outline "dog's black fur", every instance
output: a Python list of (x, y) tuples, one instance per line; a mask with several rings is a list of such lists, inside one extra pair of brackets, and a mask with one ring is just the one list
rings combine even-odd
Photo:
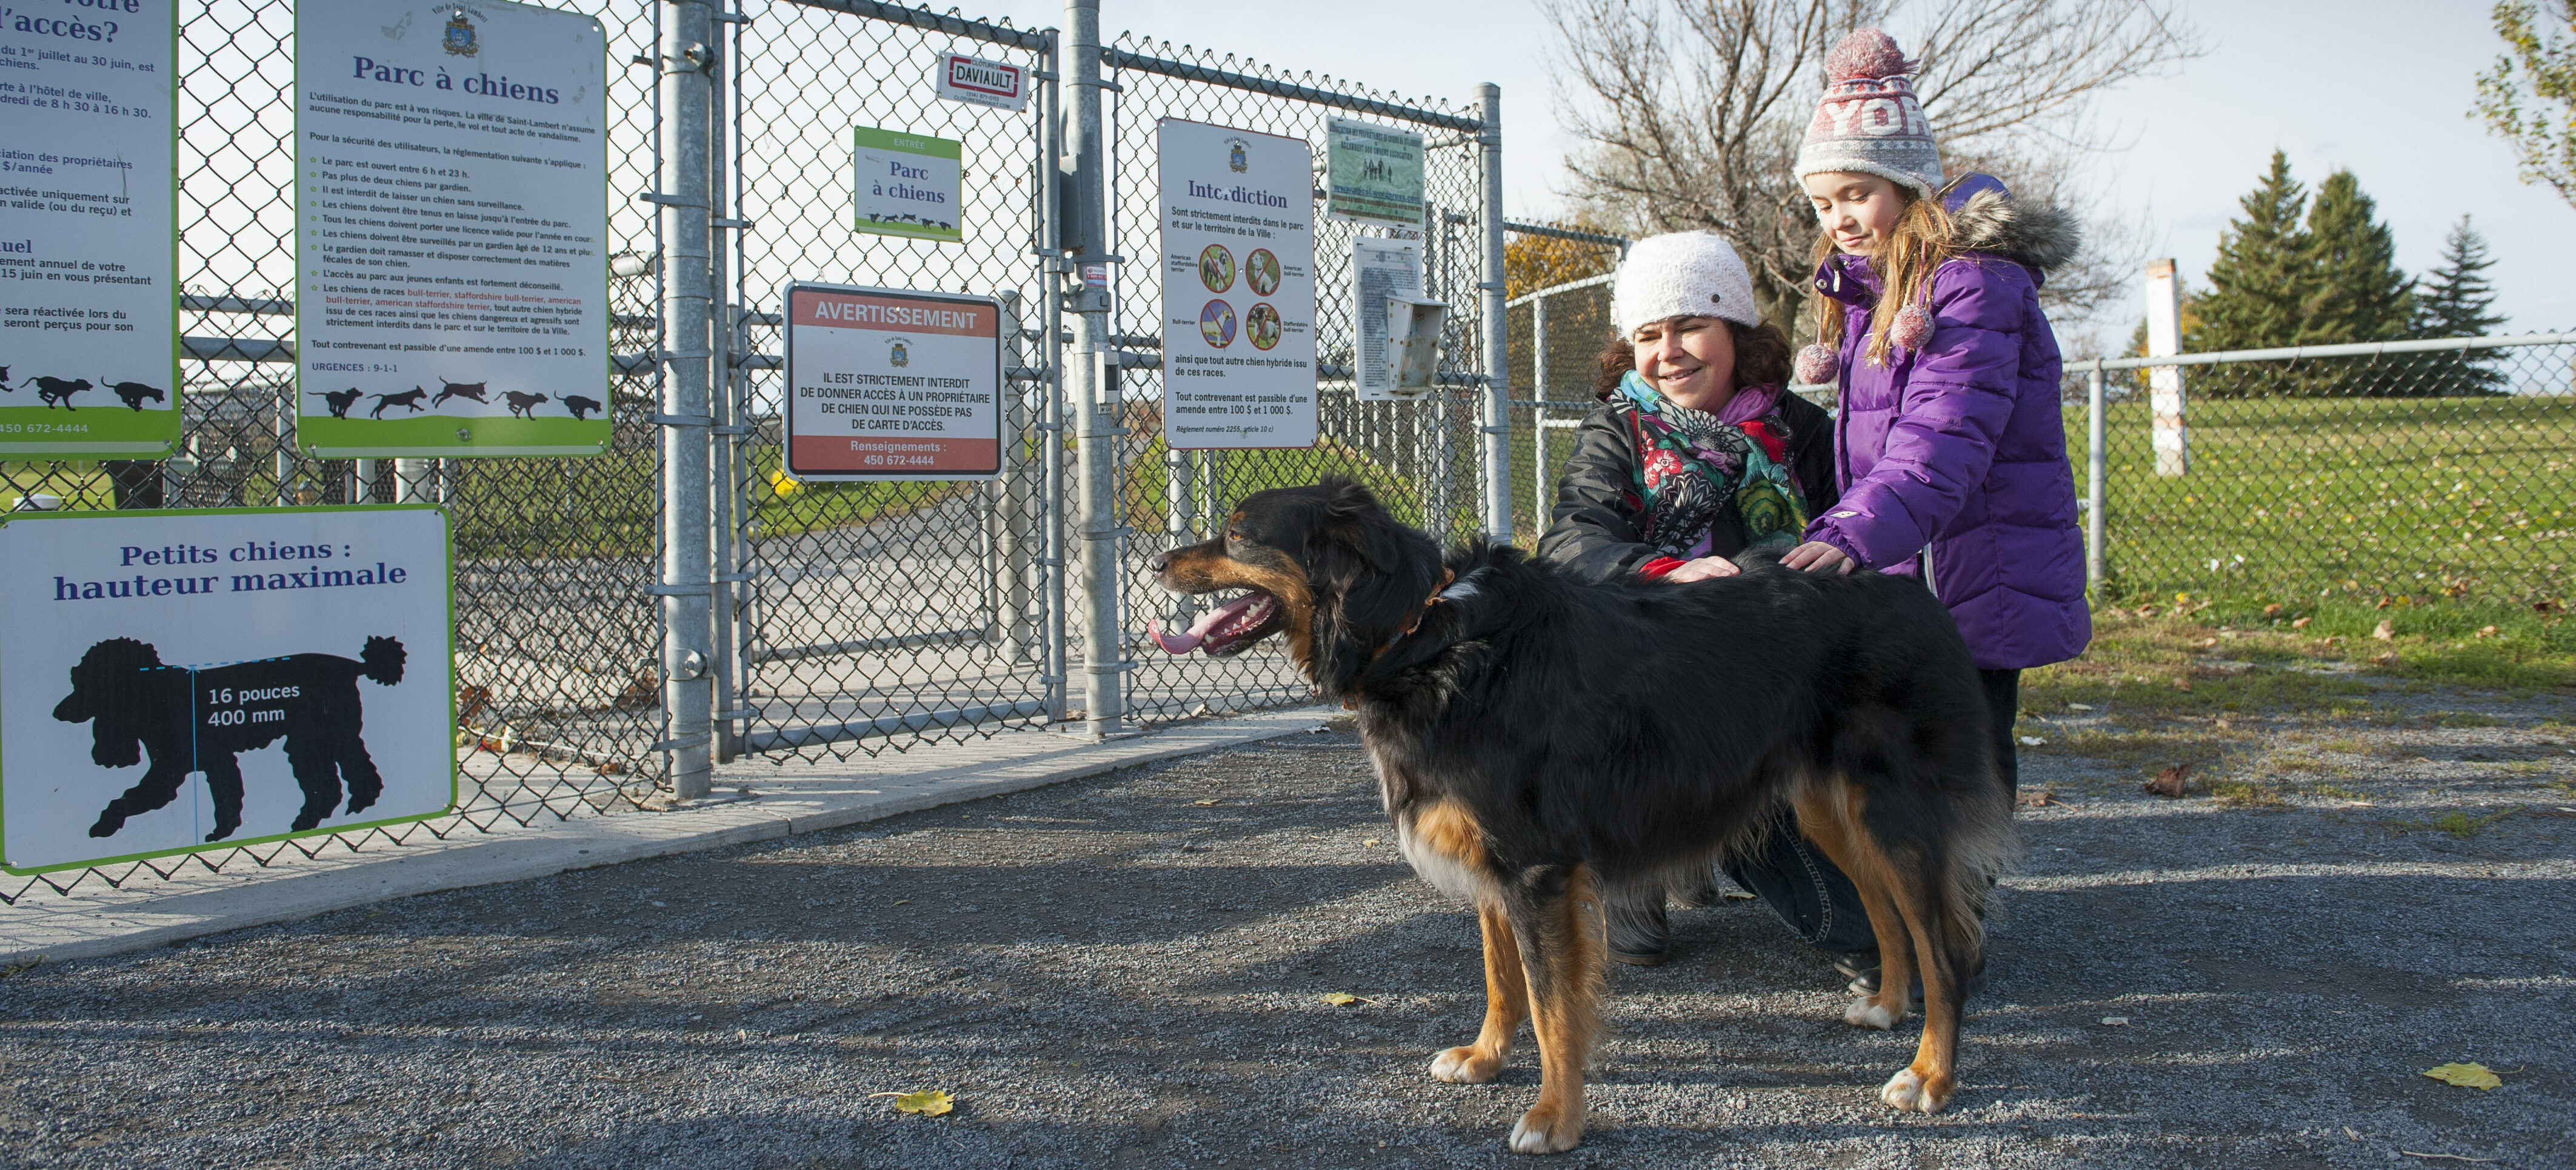
[(1969, 653), (1947, 611), (1916, 582), (1874, 574), (1810, 575), (1753, 559), (1741, 576), (1691, 583), (1580, 584), (1512, 548), (1477, 541), (1444, 557), (1429, 537), (1395, 522), (1359, 484), (1333, 482), (1250, 495), (1215, 540), (1171, 552), (1155, 566), (1165, 586), (1187, 594), (1246, 587), (1274, 597), (1272, 616), (1209, 650), (1233, 653), (1277, 632), (1325, 699), (1354, 709), (1407, 858), (1423, 876), (1477, 904), (1485, 933), (1490, 1009), (1478, 1043), (1441, 1053), (1431, 1071), (1443, 1081), (1493, 1080), (1522, 1018), (1531, 1018), (1542, 1053), (1542, 1097), (1511, 1135), (1517, 1151), (1570, 1149), (1583, 1131), (1582, 1078), (1602, 964), (1598, 902), (1603, 890), (1653, 890), (1743, 844), (1785, 806), (1863, 890), (1882, 944), (1883, 990), (1852, 1005), (1847, 1022), (1885, 1028), (1904, 1016), (1914, 970), (1922, 971), (1928, 1024), (1916, 1060), (1882, 1091), (1889, 1105), (1934, 1112), (1951, 1098), (1956, 1025), (1967, 979), (1982, 966), (1981, 900), (2013, 849), (2009, 796), (1991, 757), (1983, 698)]
[(103, 767), (129, 767), (149, 756), (151, 766), (133, 786), (109, 803), (89, 831), (92, 837), (111, 837), (130, 817), (169, 805), (192, 770), (205, 772), (217, 823), (205, 841), (222, 840), (241, 826), (244, 789), (237, 754), (285, 739), (285, 754), (306, 800), (290, 827), (294, 832), (315, 828), (339, 804), (345, 779), (350, 815), (374, 804), (384, 784), (362, 741), (362, 700), (355, 681), (362, 676), (389, 687), (402, 679), (406, 653), (396, 638), (369, 637), (358, 660), (310, 653), (195, 670), (162, 665), (153, 646), (127, 637), (96, 642), (70, 672), (73, 690), (52, 712), (58, 721), (92, 723), (94, 762)]

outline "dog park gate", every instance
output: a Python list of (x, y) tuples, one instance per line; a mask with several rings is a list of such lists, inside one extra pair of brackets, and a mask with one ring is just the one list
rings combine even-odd
[[(0, 465), (17, 507), (134, 508), (435, 501), (450, 509), (456, 541), (459, 743), (468, 782), (455, 818), (35, 878), (0, 892), (12, 904), (30, 890), (247, 865), (702, 795), (716, 759), (848, 756), (1053, 723), (1088, 734), (1308, 700), (1306, 684), (1272, 646), (1224, 660), (1141, 653), (1144, 621), (1182, 606), (1153, 586), (1144, 567), (1158, 551), (1202, 538), (1242, 494), (1341, 472), (1374, 485), (1398, 515), (1446, 539), (1510, 531), (1502, 350), (1499, 92), (1487, 86), (1473, 108), (1404, 103), (1372, 90), (1132, 35), (1103, 45), (1094, 3), (1069, 4), (1066, 30), (1029, 30), (857, 0), (551, 0), (602, 19), (614, 65), (609, 90), (615, 441), (606, 456), (582, 459), (312, 460), (294, 446), (293, 0), (181, 0), (179, 51), (184, 440), (170, 460)], [(1345, 296), (1354, 225), (1316, 218), (1321, 439), (1312, 450), (1165, 452), (1159, 437), (1159, 284), (1153, 143), (1157, 118), (1197, 119), (1321, 143), (1334, 115), (1400, 123), (1426, 137), (1425, 295), (1451, 303), (1434, 393), (1405, 404), (1359, 404), (1348, 382), (1355, 331)], [(783, 287), (796, 278), (1000, 296), (1009, 315), (1006, 468), (991, 483), (799, 484), (779, 476)], [(964, 143), (965, 242), (947, 245), (851, 234), (851, 127), (899, 127)], [(1023, 65), (1035, 81), (1024, 111), (942, 102), (928, 92), (933, 54), (952, 50)], [(1084, 262), (1110, 265), (1107, 303), (1065, 304)]]

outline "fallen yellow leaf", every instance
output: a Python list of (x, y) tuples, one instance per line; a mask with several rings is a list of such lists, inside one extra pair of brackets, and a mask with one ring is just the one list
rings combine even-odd
[(1324, 1002), (1337, 1006), (1345, 1006), (1358, 1001), (1358, 997), (1342, 992), (1336, 992), (1328, 993), (1320, 997)]
[(1191, 802), (1196, 806), (1213, 806), (1219, 802), (1215, 799), (1202, 799)]
[(953, 1097), (942, 1089), (907, 1093), (888, 1092), (871, 1094), (870, 1097), (893, 1097), (895, 1107), (901, 1112), (926, 1116), (937, 1116), (949, 1113), (953, 1108)]
[(1368, 838), (1363, 841), (1363, 846), (1375, 846), (1380, 844), (1380, 839), (1376, 838)]
[(2501, 1079), (2483, 1064), (2471, 1062), (2467, 1063), (2447, 1063), (2424, 1071), (2422, 1075), (2456, 1086), (2491, 1090), (2501, 1086)]

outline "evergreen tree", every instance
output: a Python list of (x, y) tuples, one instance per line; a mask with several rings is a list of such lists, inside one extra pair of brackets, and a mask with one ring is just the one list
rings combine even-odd
[[(2412, 333), (2421, 339), (2484, 336), (2507, 319), (2490, 311), (2497, 297), (2483, 272), (2494, 265), (2484, 239), (2466, 215), (2448, 233), (2441, 262), (2417, 295)], [(2443, 392), (2467, 394), (2506, 393), (2508, 378), (2491, 366), (2501, 355), (2495, 350), (2466, 353), (2430, 355), (2434, 369), (2428, 372)]]
[(2312, 289), (2307, 232), (2301, 223), (2307, 202), (2306, 190), (2291, 177), (2285, 153), (2276, 149), (2263, 183), (2239, 201), (2245, 213), (2222, 233), (2217, 256), (2205, 275), (2210, 289), (2197, 302), (2201, 324), (2191, 348), (2204, 352), (2296, 345), (2305, 304)]
[(2348, 170), (2336, 170), (2319, 188), (2309, 211), (2304, 252), (2309, 268), (2296, 344), (2321, 345), (2390, 340), (2406, 337), (2414, 321), (2413, 281), (2394, 264), (2394, 241), (2389, 227), (2375, 219), (2375, 202), (2360, 189), (2356, 177)]

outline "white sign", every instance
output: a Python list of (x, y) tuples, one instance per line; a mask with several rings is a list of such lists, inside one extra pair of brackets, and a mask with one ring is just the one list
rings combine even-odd
[(949, 52), (938, 55), (934, 69), (936, 95), (949, 100), (1021, 111), (1027, 104), (1026, 70), (1017, 65), (984, 59), (961, 53)]
[(955, 140), (859, 126), (853, 131), (854, 227), (860, 232), (953, 242), (962, 242), (962, 145)]
[(1003, 380), (999, 305), (994, 299), (890, 289), (796, 283), (787, 295), (787, 472), (796, 479), (819, 480), (988, 480), (1000, 471)]
[(37, 6), (23, 1), (0, 22), (0, 112), (9, 122), (0, 144), (0, 354), (0, 456), (15, 458), (157, 455), (173, 448), (180, 432), (176, 277), (175, 18), (170, 0), (118, 0)]
[(1303, 448), (1315, 443), (1318, 433), (1314, 327), (1312, 147), (1304, 140), (1166, 118), (1158, 126), (1163, 307), (1164, 438), (1169, 449)]
[(1387, 352), (1388, 296), (1420, 297), (1422, 289), (1421, 245), (1415, 241), (1362, 237), (1353, 240), (1352, 275), (1356, 330), (1355, 380), (1357, 397), (1364, 402), (1417, 398), (1419, 393), (1397, 394), (1393, 355)]
[(422, 819), (449, 810), (455, 801), (449, 535), (443, 512), (424, 505), (180, 512), (28, 512), (0, 517), (0, 845), (0, 867), (22, 874)]
[(604, 29), (593, 17), (509, 3), (424, 4), (414, 0), (338, 0), (296, 5), (298, 443), (318, 456), (596, 454), (606, 450), (611, 435)]

